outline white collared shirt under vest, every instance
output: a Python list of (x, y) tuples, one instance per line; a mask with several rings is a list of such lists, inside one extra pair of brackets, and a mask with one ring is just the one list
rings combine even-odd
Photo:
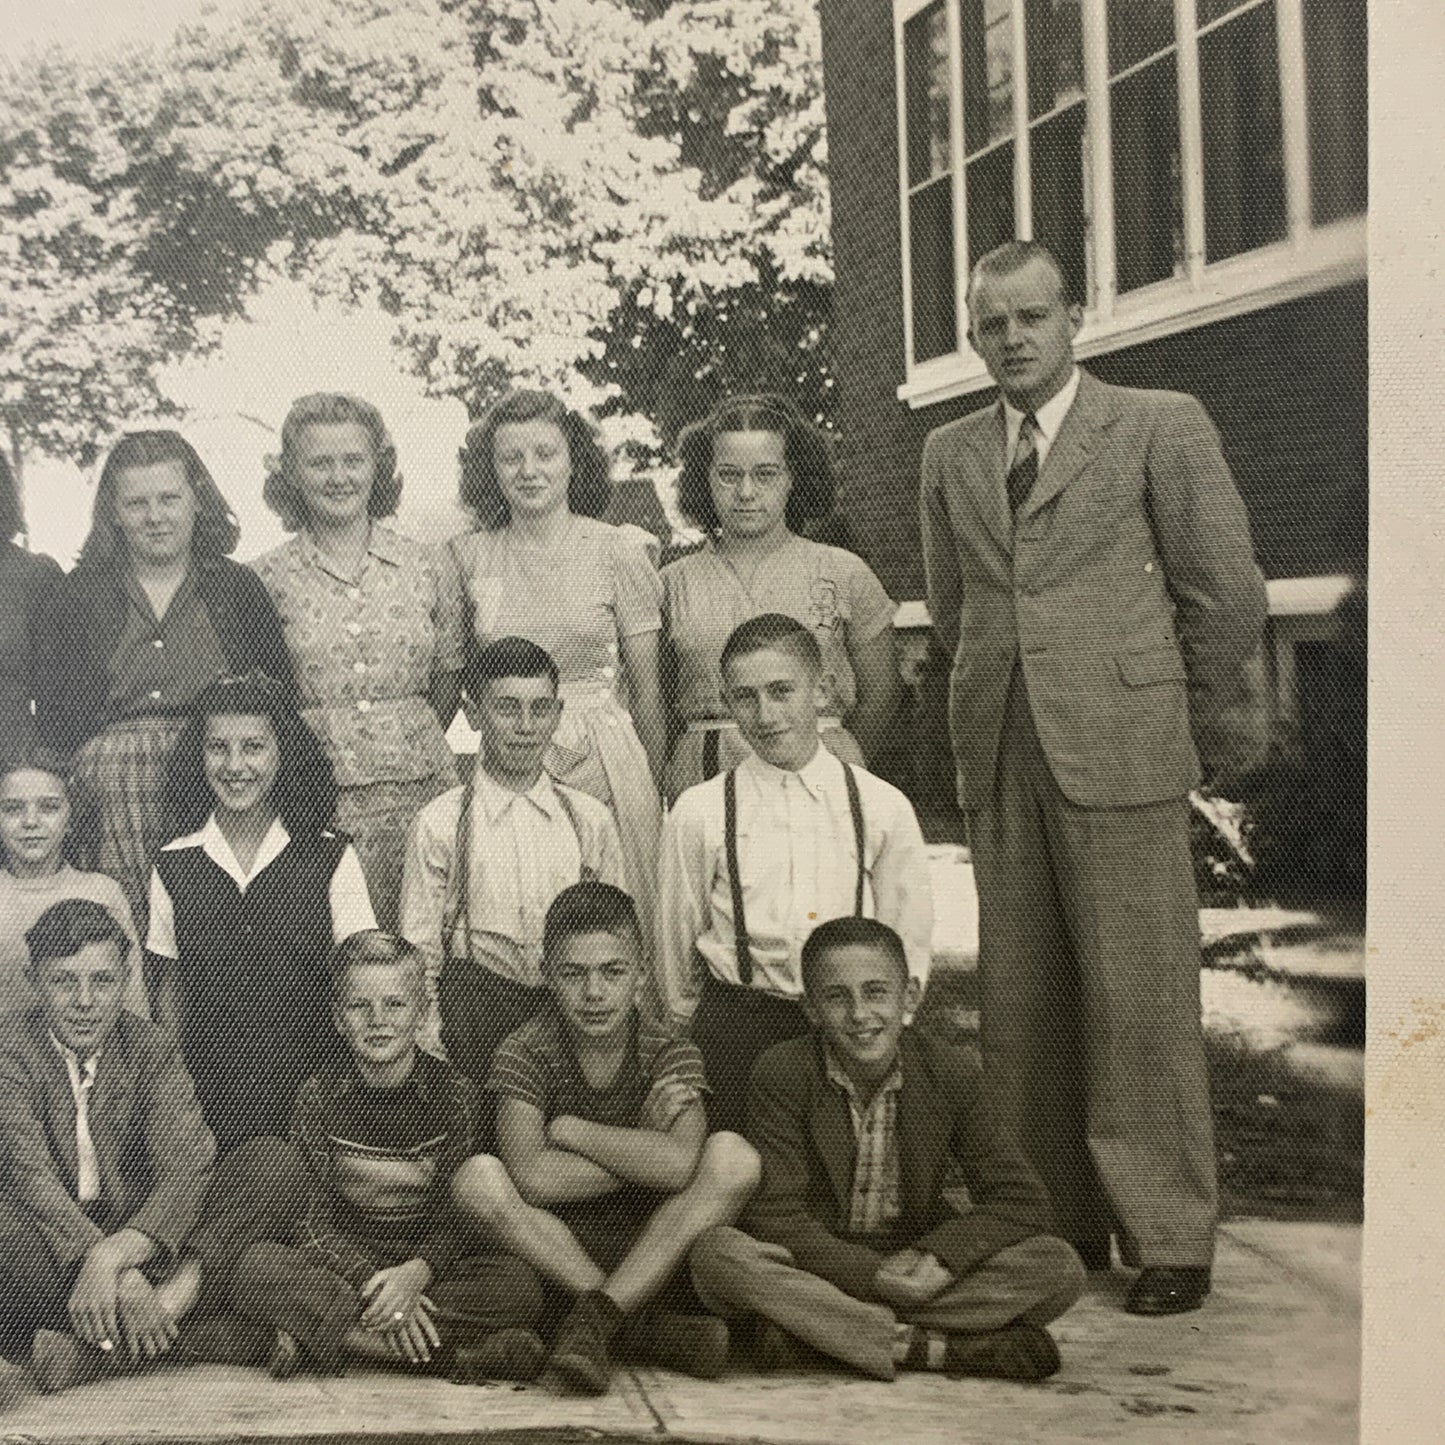
[[(801, 997), (801, 949), (806, 938), (821, 922), (854, 913), (858, 860), (843, 763), (822, 746), (800, 771), (778, 769), (752, 754), (737, 766), (738, 853), (746, 918), (754, 964), (752, 986), (791, 1000)], [(705, 968), (723, 983), (738, 984), (731, 882), (728, 872), (724, 831), (724, 773), (684, 791), (665, 821), (661, 840), (655, 965), (661, 1000), (674, 1019), (685, 1024), (697, 1006)], [(854, 768), (864, 819), (864, 913), (889, 925), (902, 936), (911, 974), (925, 984), (930, 966), (933, 916), (929, 861), (914, 810), (901, 791), (861, 768)]]

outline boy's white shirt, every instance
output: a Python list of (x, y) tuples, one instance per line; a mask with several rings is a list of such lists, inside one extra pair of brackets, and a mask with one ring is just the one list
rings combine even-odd
[[(169, 842), (161, 851), (173, 851), (197, 846), (245, 893), (252, 882), (282, 853), (292, 838), (279, 817), (274, 819), (263, 839), (249, 870), (242, 867), (212, 812), (202, 829)], [(363, 872), (354, 846), (348, 843), (332, 878), (329, 891), (334, 941), (338, 942), (356, 932), (377, 927)], [(171, 959), (178, 956), (174, 922), (174, 904), (157, 870), (152, 870), (150, 889), (150, 920), (146, 948), (151, 952)]]

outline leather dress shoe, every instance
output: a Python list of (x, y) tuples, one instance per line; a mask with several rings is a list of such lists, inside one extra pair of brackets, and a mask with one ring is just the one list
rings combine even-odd
[(1125, 1308), (1130, 1313), (1148, 1316), (1160, 1316), (1182, 1313), (1198, 1309), (1211, 1289), (1211, 1270), (1206, 1267), (1146, 1267), (1136, 1278), (1126, 1299)]

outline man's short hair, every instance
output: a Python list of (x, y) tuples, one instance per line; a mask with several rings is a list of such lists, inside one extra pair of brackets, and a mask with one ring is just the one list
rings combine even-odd
[(530, 678), (547, 677), (555, 693), (559, 684), (559, 672), (556, 662), (546, 650), (530, 640), (516, 636), (503, 636), (477, 651), (467, 661), (464, 679), (469, 694), (477, 699), (487, 684), (508, 677)]
[(413, 975), (412, 986), (419, 994), (424, 992), (426, 973), (424, 956), (416, 946), (400, 936), (378, 929), (369, 929), (351, 934), (333, 948), (328, 961), (331, 998), (340, 1000), (350, 972), (357, 967), (374, 965), (404, 967)]
[(544, 965), (550, 966), (556, 959), (565, 943), (572, 937), (601, 932), (617, 934), (630, 930), (636, 937), (641, 949), (642, 937), (634, 901), (627, 892), (613, 885), (597, 880), (585, 880), (564, 889), (554, 898), (547, 911), (544, 923), (543, 949)]
[(779, 613), (763, 613), (740, 624), (727, 638), (720, 657), (720, 671), (725, 672), (732, 659), (766, 650), (774, 650), (792, 653), (816, 674), (822, 674), (822, 652), (815, 636), (795, 618)]
[(1052, 249), (1040, 242), (1031, 240), (1013, 240), (994, 248), (979, 258), (972, 268), (966, 292), (966, 304), (970, 304), (979, 280), (984, 277), (996, 277), (1011, 274), (1033, 261), (1042, 261), (1053, 269), (1059, 278), (1061, 292), (1066, 304), (1075, 304), (1078, 299), (1070, 296), (1070, 283), (1061, 261)]
[(128, 961), (130, 941), (122, 926), (104, 906), (88, 899), (72, 898), (55, 903), (45, 910), (25, 935), (31, 966), (37, 970), (47, 961), (71, 958), (89, 945), (109, 942), (115, 945), (120, 963), (123, 967)]
[(877, 919), (855, 916), (843, 916), (822, 923), (810, 933), (803, 945), (801, 953), (801, 974), (805, 994), (811, 992), (818, 969), (830, 951), (847, 947), (866, 947), (888, 956), (897, 966), (905, 981), (909, 972), (906, 952), (901, 938), (895, 930)]

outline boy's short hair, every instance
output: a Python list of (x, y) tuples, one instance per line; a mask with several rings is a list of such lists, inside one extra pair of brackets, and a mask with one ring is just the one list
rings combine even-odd
[(575, 936), (601, 932), (616, 934), (631, 930), (636, 937), (640, 948), (642, 936), (634, 901), (627, 892), (613, 885), (595, 880), (586, 880), (563, 889), (554, 899), (548, 909), (544, 920), (543, 959), (544, 967), (550, 966), (568, 940)]
[(884, 954), (894, 961), (905, 981), (909, 973), (907, 956), (901, 937), (894, 929), (876, 919), (856, 916), (844, 916), (823, 922), (810, 933), (803, 945), (801, 953), (801, 974), (805, 994), (811, 991), (819, 968), (831, 950), (854, 946), (870, 948)]
[(489, 683), (508, 677), (530, 678), (547, 677), (555, 694), (559, 685), (559, 672), (556, 662), (546, 650), (530, 640), (516, 636), (505, 636), (470, 654), (466, 662), (463, 681), (469, 695), (475, 699), (480, 697), (483, 688)]
[(720, 659), (720, 671), (724, 672), (734, 658), (765, 650), (791, 652), (817, 675), (822, 671), (821, 650), (815, 636), (794, 618), (778, 613), (763, 613), (746, 621), (733, 630), (725, 642)]
[(38, 971), (45, 962), (71, 958), (89, 945), (109, 942), (115, 945), (121, 966), (127, 965), (130, 941), (121, 925), (104, 906), (89, 899), (71, 898), (55, 903), (45, 910), (25, 935), (31, 966)]
[(330, 994), (333, 1001), (340, 1000), (350, 970), (367, 965), (397, 966), (409, 969), (413, 975), (413, 987), (420, 994), (425, 988), (425, 959), (420, 950), (404, 938), (377, 928), (352, 933), (333, 948), (328, 961)]

